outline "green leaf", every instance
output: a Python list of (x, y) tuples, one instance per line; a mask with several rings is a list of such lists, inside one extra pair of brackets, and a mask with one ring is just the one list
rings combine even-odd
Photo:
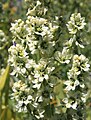
[(6, 107), (2, 112), (0, 118), (0, 120), (5, 120), (6, 111)]
[(12, 120), (12, 113), (10, 109), (8, 107), (7, 112), (7, 120)]
[(64, 98), (64, 94), (63, 83), (61, 80), (54, 88), (54, 93), (59, 96), (61, 97), (59, 98)]
[(63, 86), (63, 82), (61, 80), (54, 88), (54, 92), (56, 95), (56, 97), (58, 105), (60, 105), (61, 98), (62, 100), (65, 96)]
[(9, 74), (9, 72), (10, 66), (7, 66), (4, 72), (0, 77), (0, 91), (2, 91), (5, 85), (7, 78)]
[(7, 107), (5, 107), (2, 111), (0, 118), (0, 120), (12, 120), (12, 111)]

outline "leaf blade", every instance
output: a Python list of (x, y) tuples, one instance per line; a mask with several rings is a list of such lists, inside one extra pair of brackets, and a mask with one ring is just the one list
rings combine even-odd
[(4, 72), (0, 77), (0, 91), (2, 91), (5, 85), (7, 77), (8, 77), (9, 73), (10, 66), (8, 64)]

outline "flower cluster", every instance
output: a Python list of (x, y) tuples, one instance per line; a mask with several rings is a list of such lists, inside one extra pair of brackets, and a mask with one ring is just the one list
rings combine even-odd
[(69, 102), (68, 98), (64, 98), (63, 101), (66, 105), (66, 108), (72, 108), (76, 110), (77, 105), (77, 101), (71, 100)]
[(13, 97), (12, 98), (17, 102), (16, 109), (20, 108), (19, 109), (18, 112), (27, 112), (29, 106), (30, 106), (31, 112), (32, 115), (39, 119), (45, 116), (43, 115), (45, 111), (44, 107), (50, 103), (50, 101), (53, 97), (53, 88), (56, 83), (55, 81), (55, 83), (51, 80), (52, 78), (51, 72), (52, 74), (52, 72), (55, 68), (50, 65), (47, 64), (50, 64), (46, 61), (41, 59), (38, 63), (38, 64), (35, 63), (31, 65), (28, 62), (29, 66), (32, 66), (32, 69), (28, 69), (29, 73), (27, 77), (28, 77), (27, 80), (28, 80), (27, 83), (22, 83), (22, 81), (20, 80), (14, 83), (13, 88), (12, 88), (14, 93), (12, 95)]
[(30, 90), (28, 86), (20, 80), (18, 81), (13, 84), (13, 88), (12, 89), (14, 93), (12, 93), (12, 95), (13, 97), (11, 98), (16, 100), (18, 104), (17, 103), (16, 107), (18, 111), (19, 112), (23, 112), (21, 111), (26, 112), (27, 112), (27, 105), (32, 102), (32, 96), (30, 94)]
[(73, 58), (73, 64), (71, 70), (69, 70), (68, 74), (68, 78), (71, 79), (72, 78), (73, 79), (77, 79), (78, 75), (80, 75), (84, 70), (84, 72), (89, 70), (90, 65), (88, 63), (88, 59), (83, 55), (77, 56), (79, 55), (74, 55)]
[[(57, 22), (49, 20), (49, 19), (42, 17), (42, 14), (38, 14), (39, 10), (42, 5), (41, 1), (37, 1), (35, 7), (34, 5), (33, 9), (28, 9), (28, 11), (26, 15), (26, 20), (24, 21), (20, 19), (15, 21), (15, 23), (12, 23), (10, 29), (13, 35), (13, 42), (12, 46), (8, 49), (9, 54), (9, 58), (8, 63), (10, 64), (11, 68), (11, 75), (17, 77), (17, 81), (14, 82), (12, 89), (13, 90), (12, 99), (14, 99), (16, 104), (16, 110), (18, 110), (18, 112), (30, 112), (32, 116), (38, 119), (42, 119), (44, 118), (51, 119), (47, 117), (48, 112), (48, 108), (53, 109), (51, 114), (55, 116), (55, 113), (62, 114), (61, 109), (63, 106), (67, 109), (72, 109), (76, 111), (77, 107), (81, 106), (80, 103), (85, 101), (86, 93), (82, 92), (85, 87), (85, 85), (82, 79), (82, 76), (83, 72), (87, 72), (88, 71), (90, 66), (88, 63), (88, 59), (83, 55), (74, 53), (74, 46), (78, 47), (83, 48), (83, 44), (80, 44), (81, 39), (76, 38), (76, 33), (80, 30), (84, 28), (85, 24), (84, 18), (81, 17), (80, 13), (76, 13), (71, 16), (70, 20), (67, 25), (70, 34), (73, 34), (73, 37), (65, 43), (65, 46), (61, 53), (61, 50), (57, 48), (57, 42), (55, 38), (56, 34), (58, 34), (59, 30), (59, 26), (56, 24)], [(63, 93), (64, 91), (66, 97), (65, 98), (63, 94), (63, 99), (61, 96), (62, 84), (65, 88), (63, 89)], [(67, 66), (70, 68), (68, 71), (63, 68), (65, 70), (62, 70), (62, 65)], [(67, 79), (66, 81), (62, 80), (62, 77), (63, 79), (66, 73)], [(45, 12), (43, 12), (43, 16), (45, 16), (47, 10), (45, 8)], [(65, 71), (65, 74), (61, 73)], [(80, 94), (79, 96), (78, 92), (78, 89)]]
[(70, 34), (76, 34), (77, 32), (78, 31), (83, 29), (85, 25), (86, 25), (85, 20), (83, 17), (82, 18), (80, 13), (74, 13), (76, 14), (72, 14), (70, 18), (70, 20), (67, 25), (68, 29)]
[[(12, 97), (16, 102), (16, 109), (20, 112), (24, 112), (31, 111), (31, 114), (38, 119), (40, 119), (44, 117), (45, 111), (46, 106), (50, 105), (50, 101), (51, 101), (54, 95), (53, 93), (53, 89), (57, 81), (53, 79), (53, 77), (52, 72), (53, 72), (55, 68), (53, 58), (51, 57), (54, 50), (55, 43), (54, 36), (56, 29), (57, 31), (58, 26), (46, 19), (39, 16), (35, 16), (32, 12), (35, 12), (35, 8), (37, 9), (38, 6), (42, 4), (38, 1), (35, 7), (31, 10), (29, 8), (27, 15), (27, 17), (25, 21), (23, 21), (20, 19), (15, 21), (15, 23), (12, 23), (10, 29), (13, 35), (13, 43), (11, 47), (10, 47), (8, 51), (9, 53), (9, 58), (8, 63), (10, 64), (11, 68), (11, 75), (17, 77), (18, 81), (15, 82), (12, 89), (13, 89), (13, 92)], [(23, 80), (20, 79), (22, 78)]]
[(60, 51), (56, 51), (55, 54), (55, 59), (61, 63), (65, 63), (68, 64), (69, 63), (71, 58), (72, 58), (72, 55), (70, 49), (68, 47), (64, 47), (62, 51), (62, 54)]
[[(87, 96), (86, 89), (86, 85), (85, 83), (83, 74), (85, 74), (85, 72), (88, 72), (90, 68), (90, 66), (88, 62), (88, 59), (83, 55), (82, 55), (80, 51), (80, 55), (78, 50), (80, 48), (78, 47), (83, 48), (84, 48), (84, 46), (80, 44), (79, 44), (78, 40), (79, 42), (79, 38), (80, 37), (76, 36), (76, 32), (77, 34), (79, 30), (83, 29), (86, 23), (85, 24), (84, 18), (81, 17), (80, 13), (76, 13), (71, 15), (70, 20), (67, 25), (68, 29), (70, 34), (73, 34), (73, 36), (74, 37), (70, 38), (71, 39), (64, 44), (72, 51), (73, 49), (73, 52), (70, 62), (72, 62), (71, 69), (68, 70), (67, 75), (68, 80), (64, 81), (65, 90), (64, 88), (64, 90), (67, 96), (67, 98), (65, 98), (62, 100), (65, 105), (64, 105), (67, 109), (70, 108), (74, 109), (75, 110), (76, 116), (74, 116), (73, 114), (72, 119), (76, 119), (84, 117), (84, 114), (85, 113), (80, 113), (83, 114), (82, 116), (81, 116), (77, 114), (78, 112), (80, 106), (81, 111), (82, 110), (84, 106), (83, 104), (81, 108), (81, 104), (85, 102), (86, 102), (86, 94)], [(75, 48), (78, 51), (74, 51)], [(77, 113), (76, 112), (77, 111)]]
[[(26, 68), (25, 67), (27, 63), (28, 61), (28, 53), (27, 53), (22, 45), (14, 43), (16, 44), (12, 46), (11, 46), (8, 51), (9, 51), (10, 54), (8, 62), (13, 64), (10, 65), (13, 66), (15, 68), (12, 72), (11, 74), (14, 75), (16, 74), (16, 77), (19, 73), (22, 74), (26, 74)], [(25, 63), (25, 66), (24, 65)]]

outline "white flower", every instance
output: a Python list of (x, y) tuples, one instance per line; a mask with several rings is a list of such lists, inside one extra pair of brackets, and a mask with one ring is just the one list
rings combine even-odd
[(44, 78), (45, 77), (39, 77), (39, 82), (43, 82)]
[(80, 65), (80, 60), (81, 60), (79, 56), (78, 55), (74, 55), (73, 58), (73, 64), (77, 64)]
[(78, 86), (80, 83), (77, 79), (74, 83), (74, 86)]
[(43, 118), (44, 116), (44, 112), (46, 111), (41, 111), (43, 112), (39, 112), (39, 115), (35, 115), (36, 118), (39, 119)]
[(81, 71), (78, 71), (80, 70), (76, 67), (72, 67), (71, 71), (70, 69), (68, 73), (67, 71), (67, 75), (70, 80), (72, 78), (77, 79), (77, 76), (80, 75)]
[(24, 101), (25, 105), (29, 104), (33, 101), (33, 97), (30, 95), (26, 98), (28, 99)]
[(22, 74), (25, 74), (26, 72), (26, 68), (22, 68), (21, 70)]
[(28, 97), (28, 100), (31, 100), (32, 98), (32, 96), (30, 94)]
[(33, 105), (36, 109), (38, 105), (38, 103), (34, 102)]
[(70, 61), (71, 60), (65, 60), (65, 62), (67, 65)]
[(49, 77), (47, 74), (46, 75), (45, 73), (44, 77), (47, 81)]
[(90, 67), (89, 63), (88, 65), (88, 60), (84, 55), (80, 55), (80, 59), (82, 64), (81, 65), (81, 69), (85, 71), (88, 71)]
[[(32, 88), (35, 88), (40, 89), (41, 85), (41, 83), (38, 83), (36, 80), (36, 82), (33, 86), (32, 84)], [(33, 82), (34, 84), (34, 81)]]
[(17, 35), (21, 33), (22, 29), (24, 29), (24, 21), (23, 21), (20, 19), (16, 20), (15, 19), (15, 23), (11, 23), (12, 28), (11, 26), (10, 30), (17, 38)]
[(73, 41), (73, 38), (69, 38), (71, 39), (69, 40), (64, 44), (68, 46), (66, 47), (71, 47), (73, 43), (74, 39)]
[(71, 104), (71, 107), (76, 110), (77, 108), (77, 101), (73, 104)]
[(32, 40), (28, 42), (29, 49), (31, 52), (31, 54), (34, 54), (36, 52), (36, 48), (38, 41), (32, 41)]
[(79, 87), (84, 88), (85, 87), (84, 83), (79, 85), (81, 86)]
[(38, 100), (38, 102), (43, 102), (43, 97), (41, 95)]
[(8, 50), (11, 55), (11, 57), (14, 57), (17, 56), (15, 57), (19, 56), (20, 58), (27, 57), (28, 53), (27, 53), (22, 45), (18, 44), (17, 43), (15, 47), (14, 45), (9, 48), (9, 50)]
[(19, 112), (27, 112), (27, 108), (25, 104), (24, 106), (24, 101), (18, 101), (18, 105), (17, 103), (16, 108), (18, 111)]
[(70, 53), (70, 49), (69, 51), (68, 47), (64, 47), (62, 51), (62, 54), (60, 51), (56, 51), (55, 54), (55, 59), (62, 63), (64, 63), (68, 64), (69, 63), (72, 56)]
[(41, 4), (41, 2), (39, 1), (37, 1), (37, 5), (36, 6), (42, 5)]
[[(62, 101), (65, 103), (66, 106), (66, 108), (72, 108), (76, 110), (77, 109), (77, 101), (75, 101), (75, 102), (74, 101), (71, 101), (69, 102), (68, 98), (64, 98)], [(73, 102), (74, 102), (74, 103)]]
[(80, 56), (76, 55), (73, 56), (73, 68), (76, 67), (80, 67), (82, 69), (80, 70), (87, 71), (88, 71), (90, 66), (88, 63), (88, 59), (83, 55), (81, 54)]
[(34, 75), (34, 78), (39, 78), (40, 76), (40, 75), (37, 71)]
[(71, 103), (67, 103), (66, 106), (66, 108), (71, 108)]
[(77, 29), (75, 27), (74, 22), (73, 24), (70, 20), (68, 23), (69, 24), (66, 24), (70, 34), (76, 34), (77, 33)]
[(14, 92), (17, 92), (18, 88), (20, 91), (25, 91), (25, 90), (27, 87), (27, 85), (20, 80), (19, 81), (14, 83), (13, 86), (13, 88), (12, 88)]
[(78, 30), (79, 30), (83, 29), (85, 25), (86, 25), (85, 20), (83, 17), (82, 18), (80, 13), (75, 13), (71, 15), (70, 20), (67, 25), (67, 27), (69, 31), (70, 34), (76, 34)]
[(32, 59), (27, 59), (25, 66), (25, 67), (29, 69), (30, 68), (31, 68), (36, 65), (35, 61)]
[(71, 90), (72, 88), (72, 86), (73, 82), (69, 80), (67, 81), (65, 81), (64, 84), (68, 86), (64, 89), (67, 91), (67, 92)]
[(84, 46), (80, 44), (76, 41), (75, 44), (81, 48), (84, 48)]
[(73, 82), (71, 80), (65, 81), (64, 84), (68, 86), (65, 88), (66, 93), (67, 92), (71, 90), (75, 90), (76, 86), (78, 86), (80, 84), (78, 80), (77, 80), (74, 82)]

